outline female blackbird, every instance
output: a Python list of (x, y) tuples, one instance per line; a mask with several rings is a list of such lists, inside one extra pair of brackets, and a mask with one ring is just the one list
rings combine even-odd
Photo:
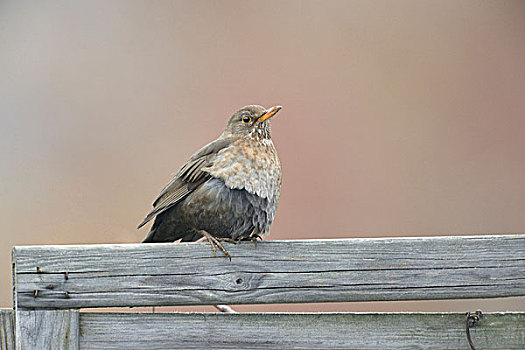
[(152, 210), (138, 227), (139, 228), (155, 217), (155, 221), (143, 243), (183, 241), (188, 242), (205, 237), (211, 245), (215, 253), (217, 245), (231, 260), (231, 255), (222, 247), (221, 241), (236, 242), (242, 240), (255, 240), (264, 238), (269, 232), (279, 201), (281, 182), (281, 171), (279, 159), (270, 135), (270, 120), (282, 107), (276, 106), (266, 110), (263, 106), (251, 105), (242, 108), (232, 115), (223, 133), (214, 141), (205, 146), (191, 157), (180, 169), (176, 175), (164, 188), (154, 202)]

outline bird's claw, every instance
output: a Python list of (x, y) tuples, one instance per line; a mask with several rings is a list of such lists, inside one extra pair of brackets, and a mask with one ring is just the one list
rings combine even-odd
[(251, 235), (250, 239), (254, 244), (255, 247), (257, 247), (257, 244), (258, 240), (257, 242), (258, 239), (262, 240), (262, 237), (257, 234), (256, 234), (252, 236)]
[(218, 239), (207, 232), (205, 231), (201, 231), (201, 234), (207, 239), (210, 244), (215, 255), (217, 251), (216, 247), (218, 247), (229, 259), (231, 262), (232, 257), (226, 250), (222, 245), (220, 242), (220, 240), (224, 241), (228, 241), (228, 239), (220, 238)]

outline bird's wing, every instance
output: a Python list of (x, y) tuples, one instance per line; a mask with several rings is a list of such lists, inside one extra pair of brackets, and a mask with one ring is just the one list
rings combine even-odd
[(221, 138), (212, 142), (205, 146), (191, 157), (181, 168), (177, 174), (163, 189), (153, 204), (153, 208), (143, 221), (139, 224), (138, 228), (142, 227), (155, 216), (160, 214), (179, 202), (192, 192), (211, 176), (202, 168), (208, 167), (212, 165), (219, 151), (227, 147), (231, 144), (231, 140), (226, 138)]

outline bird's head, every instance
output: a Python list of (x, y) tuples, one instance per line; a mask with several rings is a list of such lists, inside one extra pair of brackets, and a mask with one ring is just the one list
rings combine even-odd
[(258, 105), (250, 105), (242, 108), (232, 115), (223, 133), (223, 136), (249, 136), (264, 139), (271, 139), (270, 128), (270, 119), (283, 107), (279, 106), (274, 106), (267, 110), (263, 107)]

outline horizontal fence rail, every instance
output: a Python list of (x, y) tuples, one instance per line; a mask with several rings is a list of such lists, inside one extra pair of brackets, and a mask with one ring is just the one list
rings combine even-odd
[(13, 272), (15, 284), (14, 301), (17, 309), (106, 307), (123, 306), (189, 305), (332, 302), (439, 299), (506, 297), (525, 295), (525, 235), (503, 235), (499, 236), (432, 237), (328, 240), (272, 241), (258, 243), (256, 247), (250, 242), (225, 245), (233, 257), (231, 261), (219, 253), (215, 257), (207, 243), (134, 244), (127, 245), (43, 246), (14, 247), (13, 252)]
[[(80, 339), (80, 349), (232, 349), (295, 349), (299, 348), (362, 349), (468, 349), (468, 343), (465, 330), (465, 314), (294, 314), (105, 314), (83, 313), (80, 317), (81, 334)], [(478, 349), (522, 349), (525, 337), (525, 314), (487, 314), (470, 331), (472, 341)]]
[[(19, 345), (21, 349), (78, 349), (82, 350), (155, 349), (316, 349), (324, 348), (341, 349), (469, 349), (465, 327), (466, 315), (462, 313), (333, 313), (297, 314), (275, 313), (218, 314), (200, 313), (98, 313), (52, 310), (24, 311), (24, 327), (30, 327), (33, 331), (25, 334)], [(479, 349), (522, 349), (525, 344), (525, 313), (487, 313), (469, 330), (472, 342)], [(11, 337), (1, 349), (10, 350), (14, 349)], [(5, 309), (6, 316), (14, 311)]]

